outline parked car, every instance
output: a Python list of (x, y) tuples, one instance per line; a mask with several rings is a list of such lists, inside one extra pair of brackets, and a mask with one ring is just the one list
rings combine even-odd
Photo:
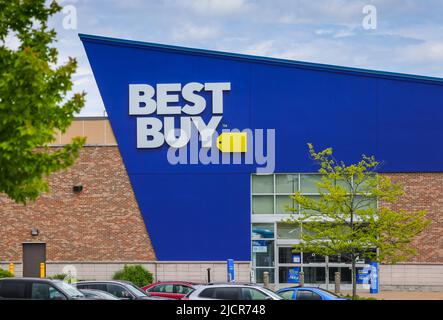
[(5, 278), (0, 280), (0, 299), (19, 299), (42, 300), (82, 300), (87, 299), (77, 288), (60, 280), (55, 280), (35, 278)]
[(194, 286), (194, 290), (187, 294), (182, 300), (282, 300), (282, 298), (271, 290), (256, 285), (246, 284), (224, 283), (226, 284), (218, 284), (198, 285)]
[(79, 289), (85, 296), (87, 298), (91, 300), (119, 300), (118, 298), (111, 294), (105, 291), (100, 290), (88, 289)]
[(142, 289), (150, 295), (153, 296), (165, 297), (174, 299), (178, 300), (183, 298), (188, 293), (193, 290), (193, 286), (197, 284), (196, 283), (181, 281), (170, 281), (166, 282), (159, 282), (148, 285), (142, 288)]
[(151, 296), (138, 287), (132, 283), (128, 281), (116, 280), (110, 280), (108, 281), (84, 281), (78, 282), (74, 284), (78, 289), (91, 289), (104, 291), (109, 293), (120, 299), (129, 300), (169, 300), (171, 299), (161, 297), (157, 297)]
[(320, 288), (310, 287), (303, 287), (299, 286), (295, 287), (280, 289), (276, 293), (286, 300), (348, 300), (333, 293), (326, 290)]

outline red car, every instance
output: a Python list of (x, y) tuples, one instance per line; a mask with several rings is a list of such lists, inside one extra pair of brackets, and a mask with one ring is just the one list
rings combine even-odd
[(196, 283), (181, 281), (168, 281), (164, 282), (159, 282), (148, 285), (141, 289), (152, 296), (157, 296), (171, 298), (179, 300), (183, 298), (186, 294), (193, 290), (193, 286)]

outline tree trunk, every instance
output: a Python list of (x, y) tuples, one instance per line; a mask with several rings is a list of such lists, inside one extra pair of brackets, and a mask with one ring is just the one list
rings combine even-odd
[(356, 260), (354, 255), (352, 255), (352, 291), (352, 299), (355, 300), (357, 296), (357, 291), (356, 274)]

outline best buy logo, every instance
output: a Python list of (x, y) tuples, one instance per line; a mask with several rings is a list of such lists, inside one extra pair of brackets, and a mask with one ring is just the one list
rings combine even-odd
[[(171, 83), (157, 84), (155, 88), (148, 84), (129, 84), (129, 115), (133, 116), (137, 116), (137, 148), (157, 148), (162, 146), (165, 142), (172, 147), (176, 148), (180, 148), (188, 144), (191, 135), (192, 125), (196, 128), (201, 137), (202, 147), (211, 147), (212, 141), (212, 137), (221, 121), (223, 113), (223, 97), (226, 92), (231, 90), (231, 82), (226, 82), (206, 83), (190, 82), (183, 86), (179, 83)], [(206, 108), (207, 102), (202, 93), (210, 91), (212, 100), (212, 118), (206, 123), (200, 115)], [(180, 124), (179, 128), (175, 128), (175, 117), (180, 115)], [(156, 117), (150, 115), (154, 114), (164, 116), (162, 120)], [(180, 97), (185, 101), (184, 105), (179, 105)]]

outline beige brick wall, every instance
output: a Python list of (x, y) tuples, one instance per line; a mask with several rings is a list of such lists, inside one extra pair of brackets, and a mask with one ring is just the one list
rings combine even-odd
[[(207, 283), (207, 268), (211, 268), (211, 282), (226, 282), (227, 270), (226, 262), (175, 262), (171, 263), (165, 262), (146, 262), (142, 261), (138, 262), (134, 261), (120, 263), (110, 262), (96, 263), (86, 262), (82, 263), (72, 262), (47, 263), (46, 270), (47, 276), (63, 273), (65, 267), (75, 271), (77, 280), (110, 280), (115, 272), (122, 269), (126, 263), (128, 265), (140, 264), (148, 270), (154, 275), (154, 281), (172, 281), (176, 280), (197, 282), (198, 283)], [(235, 264), (235, 278), (237, 282), (250, 282), (250, 262), (240, 262)], [(18, 262), (15, 266), (15, 276), (22, 276), (22, 264)], [(8, 264), (0, 264), (0, 268), (8, 270)]]
[(381, 265), (380, 270), (380, 285), (382, 289), (399, 290), (423, 290), (424, 287), (426, 291), (443, 291), (443, 264), (398, 264), (396, 265)]

